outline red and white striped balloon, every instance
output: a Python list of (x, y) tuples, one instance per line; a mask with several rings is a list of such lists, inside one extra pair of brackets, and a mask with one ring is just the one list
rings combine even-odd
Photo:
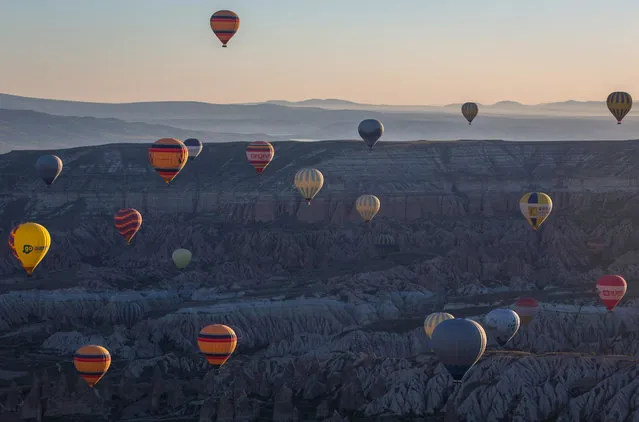
[(261, 174), (266, 166), (270, 163), (274, 156), (274, 149), (272, 145), (268, 142), (264, 141), (256, 141), (248, 145), (246, 149), (246, 155), (249, 161), (253, 166), (258, 174)]
[(627, 284), (624, 278), (618, 275), (606, 275), (599, 279), (597, 283), (597, 289), (600, 298), (609, 311), (612, 311), (624, 296), (627, 290)]
[(519, 315), (521, 323), (524, 325), (528, 325), (536, 315), (539, 310), (539, 303), (535, 299), (528, 297), (523, 297), (518, 299), (512, 309)]

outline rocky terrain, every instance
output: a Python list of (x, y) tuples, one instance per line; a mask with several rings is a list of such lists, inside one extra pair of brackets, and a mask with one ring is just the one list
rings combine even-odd
[[(0, 156), (0, 207), (3, 237), (17, 222), (34, 221), (47, 227), (52, 237), (52, 248), (30, 279), (0, 241), (0, 421), (36, 420), (58, 421), (425, 421), (639, 421), (639, 311), (635, 281), (639, 275), (639, 202), (639, 142), (514, 142), (484, 141), (380, 143), (369, 153), (362, 142), (330, 141), (313, 143), (275, 142), (276, 158), (260, 177), (245, 160), (243, 143), (206, 144), (198, 160), (188, 164), (168, 188), (148, 165), (146, 145), (117, 144), (55, 151), (64, 161), (64, 171), (49, 189), (32, 170), (40, 151), (16, 151)], [(440, 309), (479, 321), (493, 307), (509, 306), (521, 295), (536, 297), (544, 308), (502, 351), (490, 340), (486, 354), (458, 388), (432, 354), (422, 327), (424, 314)], [(216, 374), (197, 350), (196, 337), (202, 325), (227, 323), (239, 334), (238, 348), (227, 364)], [(112, 367), (93, 391), (75, 374), (72, 353), (85, 343), (102, 344), (112, 352)], [(519, 197), (529, 190), (542, 190), (554, 198), (553, 214), (536, 234), (519, 214)], [(611, 315), (599, 303), (594, 287), (598, 276), (617, 272), (628, 280), (629, 292)], [(326, 184), (309, 208), (292, 186), (294, 172), (307, 165), (322, 170)], [(113, 228), (113, 214), (122, 207), (135, 207), (145, 221), (129, 247)], [(355, 199), (362, 193), (378, 195), (382, 210), (368, 227), (354, 210)], [(184, 271), (177, 270), (170, 259), (173, 249), (190, 248), (195, 259)], [(397, 240), (397, 252), (377, 251), (373, 241), (378, 233), (389, 233)]]

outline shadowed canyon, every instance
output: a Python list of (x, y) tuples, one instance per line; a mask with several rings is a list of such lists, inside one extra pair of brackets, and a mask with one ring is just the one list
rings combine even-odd
[[(274, 142), (275, 158), (259, 177), (244, 156), (245, 143), (207, 143), (198, 159), (189, 163), (168, 187), (148, 164), (147, 144), (116, 144), (51, 151), (65, 162), (60, 178), (49, 188), (38, 177), (32, 167), (43, 151), (14, 151), (0, 156), (0, 230), (5, 239), (14, 225), (28, 220), (44, 225), (52, 235), (51, 249), (31, 278), (27, 278), (5, 241), (0, 242), (0, 420), (9, 422), (41, 417), (50, 421), (392, 421), (639, 421), (639, 305), (639, 230), (639, 141), (509, 142), (501, 141), (379, 142), (370, 153), (362, 142), (327, 141), (319, 142)], [(457, 387), (430, 349), (423, 327), (424, 314), (440, 310), (479, 321), (494, 307), (510, 307), (519, 296), (533, 296), (543, 305), (539, 315), (502, 349), (490, 337), (486, 354)], [(205, 324), (226, 323), (238, 333), (238, 349), (217, 374), (197, 349), (197, 334)], [(75, 372), (71, 358), (78, 346), (103, 344), (112, 354), (111, 368), (93, 391)], [(553, 198), (553, 212), (538, 232), (533, 232), (518, 210), (521, 195), (534, 190), (546, 192)], [(628, 279), (628, 293), (613, 313), (607, 313), (595, 292), (595, 281), (608, 272)], [(324, 173), (325, 185), (309, 207), (292, 185), (296, 170), (311, 166)], [(129, 247), (113, 227), (113, 215), (123, 207), (135, 207), (143, 216), (143, 225)], [(368, 226), (355, 211), (355, 199), (363, 193), (379, 196), (382, 210)], [(177, 247), (193, 251), (193, 262), (180, 272), (170, 259)], [(397, 240), (394, 251), (377, 250), (374, 238), (387, 233)]]

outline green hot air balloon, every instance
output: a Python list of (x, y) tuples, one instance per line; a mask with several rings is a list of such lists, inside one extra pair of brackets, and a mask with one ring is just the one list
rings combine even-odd
[(172, 258), (174, 262), (178, 269), (182, 269), (186, 267), (190, 263), (192, 258), (192, 254), (189, 250), (185, 249), (177, 249), (172, 253)]
[(455, 383), (460, 383), (463, 377), (468, 371), (481, 357), (485, 350), (487, 342), (486, 334), (481, 325), (474, 321), (460, 318), (456, 318), (443, 321), (435, 327), (431, 339), (431, 346), (433, 350), (452, 377)]

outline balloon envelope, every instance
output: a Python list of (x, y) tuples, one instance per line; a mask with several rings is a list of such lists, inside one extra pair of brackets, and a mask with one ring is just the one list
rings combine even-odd
[(219, 324), (205, 326), (200, 332), (198, 338), (198, 346), (210, 364), (217, 368), (221, 367), (229, 358), (236, 348), (237, 342), (237, 337), (233, 329), (225, 325)]
[(627, 284), (624, 278), (618, 275), (606, 275), (599, 279), (597, 283), (597, 289), (600, 298), (608, 310), (608, 311), (612, 311), (624, 296), (627, 290)]
[(248, 145), (245, 152), (248, 159), (250, 163), (255, 169), (258, 174), (261, 174), (264, 170), (267, 167), (274, 157), (274, 149), (272, 145), (268, 142), (264, 141), (256, 141)]
[(190, 263), (192, 258), (192, 254), (189, 250), (180, 248), (175, 250), (172, 254), (172, 259), (177, 267), (177, 268), (182, 269), (186, 267)]
[(460, 382), (469, 369), (480, 359), (484, 352), (486, 347), (487, 339), (485, 331), (477, 322), (466, 319), (450, 319), (442, 322), (436, 327), (432, 334), (431, 341), (431, 345), (433, 350), (438, 357), (440, 361), (446, 368), (455, 382)]
[(391, 250), (395, 249), (396, 242), (393, 236), (389, 234), (380, 234), (376, 236), (375, 240), (375, 244), (378, 249), (386, 251), (387, 250)]
[(528, 297), (522, 297), (516, 301), (513, 307), (515, 312), (519, 315), (521, 324), (528, 325), (535, 317), (539, 310), (539, 303), (535, 299)]
[(380, 200), (376, 196), (372, 195), (362, 195), (357, 199), (356, 204), (356, 209), (366, 223), (370, 222), (378, 212), (381, 206)]
[(467, 102), (462, 105), (461, 110), (462, 114), (466, 119), (469, 123), (469, 125), (470, 125), (478, 113), (478, 107), (476, 103), (472, 102)]
[(526, 193), (520, 200), (520, 211), (534, 230), (536, 231), (551, 213), (553, 204), (551, 199), (547, 194), (540, 192), (532, 192), (530, 193)]
[(115, 227), (128, 243), (126, 244), (131, 244), (132, 239), (141, 227), (142, 219), (140, 212), (132, 208), (125, 208), (117, 212), (114, 218)]
[(632, 98), (629, 93), (623, 92), (612, 92), (607, 98), (607, 106), (612, 115), (616, 118), (618, 124), (621, 124), (621, 122), (631, 109), (632, 107)]
[(194, 160), (201, 152), (203, 147), (202, 142), (197, 139), (193, 138), (189, 138), (184, 141), (184, 145), (187, 147), (188, 157), (190, 160)]
[(111, 357), (107, 349), (101, 346), (93, 345), (88, 345), (80, 348), (75, 352), (74, 361), (74, 366), (82, 378), (88, 383), (90, 387), (94, 387), (98, 382), (106, 373), (110, 367)]
[(49, 232), (44, 226), (36, 223), (29, 222), (20, 225), (13, 230), (9, 236), (9, 245), (12, 252), (18, 259), (29, 276), (31, 276), (33, 272), (47, 253), (51, 244), (51, 238)]
[(156, 141), (149, 149), (149, 159), (150, 163), (158, 174), (163, 178), (166, 184), (170, 183), (184, 167), (188, 159), (188, 149), (180, 140), (173, 138), (163, 138)]
[(45, 155), (38, 158), (35, 167), (38, 174), (47, 185), (51, 185), (59, 175), (63, 169), (63, 165), (62, 160), (58, 157), (54, 155)]
[(381, 137), (384, 131), (384, 127), (380, 120), (374, 119), (367, 119), (362, 121), (361, 121), (358, 127), (358, 132), (360, 136), (365, 142), (371, 150), (375, 144)]
[(235, 13), (229, 10), (219, 10), (212, 15), (210, 19), (210, 26), (213, 32), (222, 43), (225, 48), (230, 40), (235, 34), (239, 28), (240, 24), (239, 16)]
[(517, 332), (520, 326), (520, 319), (517, 313), (510, 309), (494, 309), (487, 314), (484, 320), (485, 324), (485, 328), (488, 333), (495, 338), (495, 339), (500, 346), (504, 346)]
[(312, 168), (304, 168), (297, 172), (294, 179), (294, 183), (299, 192), (309, 204), (313, 198), (317, 195), (323, 186), (324, 182), (323, 174), (319, 170)]
[(443, 312), (436, 312), (428, 315), (425, 319), (424, 324), (424, 328), (425, 332), (429, 339), (432, 338), (432, 334), (436, 327), (445, 320), (454, 319), (454, 317), (452, 314)]

